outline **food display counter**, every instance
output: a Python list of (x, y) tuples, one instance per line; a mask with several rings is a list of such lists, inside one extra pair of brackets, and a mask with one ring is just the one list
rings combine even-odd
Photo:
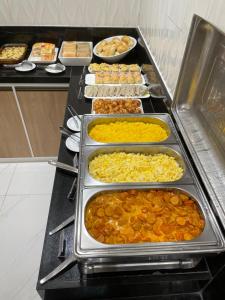
[[(68, 98), (67, 105), (72, 105), (78, 114), (82, 116), (79, 149), (79, 157), (65, 146), (67, 137), (61, 136), (58, 161), (71, 167), (57, 166), (44, 243), (37, 286), (37, 290), (44, 299), (140, 299), (212, 299), (211, 295), (223, 295), (219, 287), (221, 278), (225, 278), (224, 269), (225, 259), (224, 255), (225, 243), (221, 215), (221, 206), (216, 202), (211, 203), (210, 192), (201, 177), (201, 169), (196, 167), (196, 161), (191, 148), (178, 126), (179, 112), (174, 119), (174, 110), (183, 112), (188, 105), (180, 102), (180, 95), (178, 89), (176, 101), (177, 106), (172, 106), (162, 81), (159, 77), (160, 88), (165, 95), (159, 99), (146, 94), (135, 103), (141, 103), (139, 114), (120, 114), (124, 104), (119, 103), (119, 114), (91, 114), (100, 107), (93, 105), (99, 96), (93, 102), (89, 99), (92, 92), (98, 95), (99, 91), (90, 84), (89, 91), (85, 90), (86, 76), (91, 68), (77, 66), (67, 67), (64, 74), (53, 75), (37, 69), (23, 77), (14, 70), (0, 69), (0, 77), (5, 83), (14, 82), (32, 82), (39, 73), (38, 81), (69, 82)], [(5, 42), (20, 32), (24, 34), (21, 42), (27, 42), (35, 32), (35, 41), (42, 36), (59, 46), (63, 40), (71, 40), (90, 41), (95, 45), (109, 36), (121, 35), (129, 35), (137, 40), (137, 45), (123, 60), (124, 65), (151, 65), (151, 71), (155, 70), (155, 79), (159, 76), (139, 29), (129, 28), (49, 28), (45, 29), (33, 28), (22, 28), (7, 28), (11, 35)], [(149, 176), (149, 170), (145, 168), (146, 174), (140, 176), (136, 171), (146, 166), (141, 160), (143, 155), (155, 176)], [(133, 135), (134, 125), (146, 130), (142, 137)], [(119, 130), (120, 123), (124, 126), (129, 123), (131, 133), (127, 126), (121, 135), (115, 137), (114, 130)], [(99, 204), (110, 196), (116, 201), (117, 208), (113, 205)], [(104, 80), (123, 80), (125, 79), (99, 76), (100, 86)], [(63, 126), (66, 127), (71, 116), (66, 109)], [(156, 166), (150, 163), (156, 158), (166, 163)], [(154, 138), (149, 139), (152, 125), (157, 133)], [(95, 55), (92, 62), (99, 64), (103, 61)], [(111, 110), (117, 103), (105, 108), (102, 102), (100, 109)], [(105, 161), (112, 166), (113, 174), (105, 166)], [(54, 229), (63, 222), (62, 230)], [(98, 130), (98, 126), (104, 126), (104, 130)], [(109, 230), (114, 230), (114, 234), (110, 236)], [(96, 158), (101, 160), (92, 164)], [(92, 65), (92, 72), (97, 65)], [(109, 101), (114, 101), (109, 94)], [(127, 201), (134, 203), (127, 206)], [(114, 228), (108, 226), (110, 221)], [(130, 80), (135, 80), (131, 75)]]

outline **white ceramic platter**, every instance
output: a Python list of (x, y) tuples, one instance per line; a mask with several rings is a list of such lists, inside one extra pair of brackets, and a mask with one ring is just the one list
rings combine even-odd
[[(97, 84), (95, 83), (95, 79), (96, 75), (94, 74), (86, 74), (85, 79), (85, 84), (88, 85), (113, 85), (113, 86), (117, 85), (119, 86), (124, 84), (109, 84), (108, 83), (106, 84), (102, 83), (103, 84)], [(137, 85), (144, 84), (145, 84), (145, 79), (143, 75), (141, 73), (141, 76), (142, 82), (137, 84)], [(129, 84), (130, 83), (125, 83), (125, 84)], [(134, 84), (133, 84), (131, 85), (136, 85)]]
[(29, 61), (33, 62), (37, 64), (50, 64), (56, 62), (57, 58), (58, 50), (60, 49), (56, 48), (55, 49), (55, 54), (53, 60), (48, 60), (50, 61), (44, 60), (46, 61), (41, 60), (41, 57), (36, 57), (32, 56), (32, 50), (29, 57), (28, 60)]
[[(92, 99), (98, 98), (111, 99), (119, 99), (130, 98), (137, 99), (141, 98), (142, 99), (151, 97), (150, 96), (150, 94), (146, 86), (140, 85), (119, 85), (121, 86), (116, 85), (110, 85), (112, 86), (106, 85), (98, 85), (94, 86), (86, 86), (84, 90), (84, 94), (85, 98)], [(146, 89), (146, 93), (144, 94), (138, 94), (134, 96), (134, 95), (124, 93), (120, 96), (121, 93), (120, 93), (115, 92), (114, 94), (113, 86), (115, 86), (115, 89), (117, 89), (121, 87), (122, 89), (126, 87), (128, 88), (128, 92), (129, 91), (129, 87), (133, 86), (138, 87), (138, 86), (142, 87)], [(97, 91), (101, 90), (103, 92), (96, 94), (94, 90), (91, 94), (90, 90), (92, 89), (95, 90), (97, 89)], [(112, 90), (111, 95), (109, 91), (111, 88)], [(107, 95), (110, 94), (109, 96)]]
[[(100, 72), (112, 72), (110, 71), (102, 71), (94, 72), (92, 69), (90, 64), (88, 68), (89, 73), (94, 74)], [(134, 71), (123, 71), (119, 70), (121, 71), (117, 71), (122, 73), (125, 72), (132, 72)], [(134, 72), (138, 72), (138, 71), (141, 72), (141, 67), (139, 66), (137, 67), (140, 69)]]
[[(101, 98), (94, 98), (92, 101), (92, 107), (91, 112), (92, 114), (96, 114), (96, 112), (94, 110), (94, 102), (99, 99), (103, 99)], [(144, 112), (142, 103), (141, 99), (138, 99), (130, 98), (128, 99), (139, 100), (140, 104), (141, 114), (145, 113)], [(118, 98), (114, 99), (107, 99), (103, 98), (106, 100), (118, 100)], [(123, 99), (125, 99), (124, 97)]]

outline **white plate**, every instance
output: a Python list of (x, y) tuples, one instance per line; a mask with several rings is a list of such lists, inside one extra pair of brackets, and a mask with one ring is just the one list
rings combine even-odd
[(75, 123), (77, 122), (74, 122), (74, 118), (72, 117), (68, 119), (67, 122), (67, 127), (73, 131), (78, 131), (78, 133), (81, 129), (81, 124), (80, 120), (76, 117), (75, 118), (78, 122), (79, 126), (78, 127)]
[(57, 56), (59, 48), (55, 48), (55, 54), (53, 60), (45, 61), (41, 60), (41, 57), (36, 57), (32, 56), (32, 50), (29, 56), (28, 61), (29, 61), (40, 64), (50, 64), (56, 62), (57, 58)]
[(58, 74), (63, 72), (64, 70), (65, 72), (66, 67), (63, 65), (59, 63), (55, 64), (51, 64), (49, 65), (45, 68), (46, 72), (54, 74)]
[(26, 61), (24, 61), (22, 62), (15, 67), (15, 70), (18, 71), (23, 72), (27, 72), (31, 71), (36, 68), (36, 65), (34, 63)]
[[(101, 95), (95, 96), (88, 96), (87, 93), (87, 89), (90, 87), (94, 87), (92, 86), (85, 86), (84, 93), (84, 97), (88, 99), (104, 98), (105, 99), (119, 99), (130, 98), (137, 99), (142, 98), (140, 99), (148, 98), (150, 97), (150, 93), (148, 91), (148, 93), (144, 95), (140, 95), (134, 96), (130, 95), (116, 96), (117, 95), (111, 96), (99, 96)], [(108, 86), (104, 86), (104, 88), (106, 87)], [(98, 86), (95, 87), (98, 88)]]
[[(95, 83), (95, 79), (96, 75), (94, 74), (86, 74), (85, 79), (85, 84), (88, 85), (107, 85), (120, 86), (124, 84), (121, 83), (117, 84), (107, 83), (97, 84)], [(143, 84), (144, 86), (145, 82), (145, 79), (143, 75), (141, 73), (141, 76), (142, 82), (137, 84), (131, 84), (134, 85), (139, 85)], [(127, 85), (128, 84), (130, 83), (123, 83)]]
[(111, 56), (101, 56), (96, 53), (96, 49), (99, 43), (101, 43), (103, 41), (109, 41), (113, 39), (114, 38), (121, 38), (124, 36), (122, 35), (118, 36), (113, 36), (105, 39), (101, 41), (97, 44), (95, 46), (93, 50), (94, 55), (95, 55), (103, 60), (107, 62), (114, 63), (119, 61), (123, 58), (135, 47), (137, 43), (136, 39), (130, 36), (129, 36), (133, 41), (133, 46), (128, 50), (127, 51), (117, 55)]
[(79, 143), (75, 141), (75, 140), (70, 137), (69, 136), (66, 140), (65, 144), (67, 148), (71, 151), (75, 152), (79, 152)]

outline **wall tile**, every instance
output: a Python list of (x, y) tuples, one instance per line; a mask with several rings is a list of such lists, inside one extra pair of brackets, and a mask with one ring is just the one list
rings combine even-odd
[(0, 0), (0, 25), (60, 25), (83, 26), (135, 26), (138, 24), (141, 0), (64, 0), (53, 0), (49, 1), (41, 0)]
[(160, 0), (143, 0), (141, 3), (141, 11), (139, 21), (140, 27), (161, 73), (171, 95), (173, 97), (177, 81), (189, 31), (193, 15), (196, 14), (210, 21), (224, 31), (225, 31), (225, 23), (224, 19), (225, 3), (223, 0), (213, 1), (215, 0), (166, 0), (168, 1)]

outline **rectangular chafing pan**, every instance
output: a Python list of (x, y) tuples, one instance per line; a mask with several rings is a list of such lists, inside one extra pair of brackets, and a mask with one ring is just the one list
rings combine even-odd
[[(83, 115), (82, 140), (85, 145), (103, 145), (118, 144), (122, 143), (101, 143), (94, 140), (90, 138), (89, 133), (90, 129), (95, 125), (99, 124), (103, 124), (117, 121), (142, 122), (158, 124), (167, 131), (168, 137), (167, 139), (159, 142), (154, 142), (134, 143), (137, 144), (172, 144), (177, 143), (177, 133), (175, 127), (169, 114), (164, 113), (160, 114), (128, 114), (120, 115), (122, 114), (107, 115), (109, 114), (101, 115)], [(125, 143), (128, 144), (133, 144), (131, 143)]]
[[(207, 202), (201, 190), (194, 185), (177, 185), (172, 187), (168, 185), (155, 185), (150, 187), (145, 185), (141, 187), (136, 185), (131, 187), (127, 186), (119, 187), (109, 187), (81, 188), (78, 196), (76, 211), (75, 235), (74, 252), (76, 257), (81, 261), (89, 259), (92, 262), (112, 262), (125, 261), (129, 256), (129, 260), (142, 257), (149, 257), (150, 261), (153, 257), (160, 260), (167, 259), (184, 259), (187, 255), (204, 253), (221, 252), (224, 246), (222, 236), (215, 219)], [(84, 223), (85, 209), (86, 205), (91, 198), (98, 193), (101, 193), (105, 191), (128, 190), (129, 189), (140, 189), (144, 190), (149, 189), (173, 189), (180, 190), (192, 196), (196, 201), (205, 219), (205, 226), (203, 232), (199, 237), (190, 241), (169, 242), (151, 243), (125, 244), (115, 245), (101, 243), (92, 238), (87, 231)]]
[(0, 64), (16, 64), (22, 61), (25, 57), (28, 47), (28, 45), (23, 43), (12, 43), (10, 44), (5, 44), (1, 46), (0, 51), (1, 52), (4, 48), (11, 47), (24, 47), (24, 51), (22, 55), (17, 59), (10, 58), (8, 59), (0, 59)]
[[(105, 183), (97, 180), (92, 177), (89, 173), (88, 167), (91, 159), (100, 154), (110, 153), (115, 152), (140, 153), (147, 154), (152, 154), (163, 153), (175, 157), (180, 166), (184, 169), (184, 173), (181, 179), (176, 181), (166, 182), (160, 184), (173, 184), (175, 183), (180, 184), (184, 184), (193, 183), (193, 177), (191, 173), (190, 167), (185, 154), (178, 145), (171, 145), (167, 146), (163, 145), (130, 145), (128, 146), (123, 144), (119, 146), (92, 146), (82, 147), (81, 151), (80, 172), (80, 176), (81, 184), (88, 186), (101, 186), (108, 185), (112, 186), (117, 185), (133, 185), (134, 182), (128, 183)], [(142, 182), (138, 183), (135, 183), (136, 185), (151, 184), (156, 184), (153, 182)]]

